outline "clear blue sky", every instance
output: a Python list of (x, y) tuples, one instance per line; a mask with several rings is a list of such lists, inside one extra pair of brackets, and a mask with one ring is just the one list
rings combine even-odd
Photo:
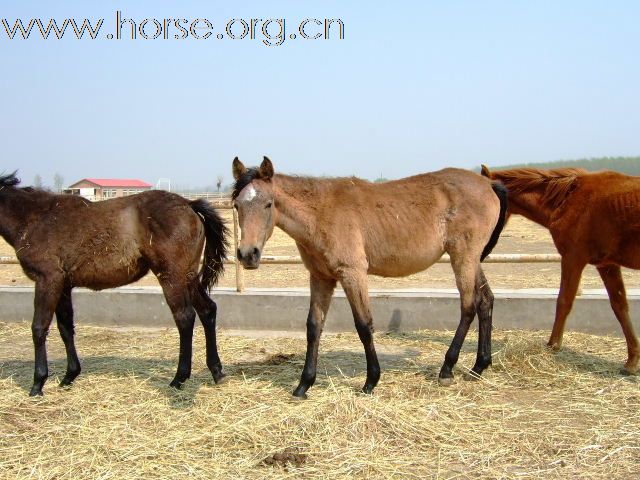
[[(417, 1), (413, 2), (279, 1), (158, 1), (114, 2), (2, 0), (0, 17), (9, 21), (52, 18), (105, 19), (99, 40), (74, 40), (69, 30), (63, 40), (42, 40), (36, 29), (29, 40), (9, 40), (0, 26), (0, 141), (3, 171), (19, 170), (25, 184), (39, 173), (50, 186), (55, 171), (63, 175), (67, 184), (84, 177), (136, 177), (155, 183), (159, 177), (170, 177), (175, 184), (194, 187), (214, 184), (218, 174), (231, 182), (231, 160), (237, 155), (248, 164), (257, 164), (266, 153), (279, 171), (297, 173), (396, 178), (449, 166), (469, 167), (573, 158), (640, 154), (640, 1)], [(260, 40), (216, 40), (230, 18), (285, 18), (288, 36), (304, 18), (341, 18), (345, 25), (345, 40), (287, 41), (279, 47), (266, 47)], [(214, 35), (209, 40), (108, 40), (106, 34), (114, 31), (117, 9), (131, 19), (205, 18), (214, 23)]]

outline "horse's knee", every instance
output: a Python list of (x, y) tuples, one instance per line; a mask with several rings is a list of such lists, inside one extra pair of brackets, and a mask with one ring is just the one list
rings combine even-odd
[(315, 342), (320, 336), (322, 332), (322, 328), (314, 315), (310, 314), (307, 319), (306, 326), (307, 342)]
[(462, 306), (461, 313), (461, 322), (468, 326), (472, 323), (477, 311), (475, 304), (471, 304), (473, 305)]
[(195, 312), (191, 309), (186, 308), (176, 311), (174, 314), (174, 319), (177, 327), (179, 331), (183, 331), (192, 330), (194, 326), (195, 322)]
[(572, 308), (574, 302), (574, 298), (566, 298), (566, 296), (562, 295), (561, 294), (558, 298), (557, 303), (557, 311), (562, 312), (563, 315), (568, 315), (569, 312)]
[(202, 326), (207, 330), (215, 330), (216, 320), (216, 309), (206, 312), (201, 315), (199, 315)]
[(486, 288), (483, 292), (481, 299), (481, 305), (482, 307), (490, 312), (492, 309), (494, 304), (494, 300), (495, 298), (493, 292), (487, 286)]
[(201, 299), (200, 306), (200, 312), (202, 315), (204, 317), (215, 320), (217, 313), (217, 305), (210, 297), (202, 295)]
[(212, 319), (215, 320), (217, 316), (217, 305), (215, 301), (211, 300), (210, 301), (210, 306), (209, 304), (210, 312), (209, 314)]
[(362, 319), (358, 319), (355, 323), (355, 327), (358, 334), (360, 338), (363, 342), (372, 338), (373, 331), (373, 327), (372, 323)]
[(628, 303), (624, 300), (612, 300), (611, 305), (613, 310), (616, 315), (616, 317), (621, 324), (627, 323), (629, 320), (629, 310)]
[(32, 332), (32, 338), (35, 345), (40, 345), (44, 343), (48, 334), (48, 327), (44, 327), (44, 326), (38, 323), (39, 324), (33, 324), (31, 328)]

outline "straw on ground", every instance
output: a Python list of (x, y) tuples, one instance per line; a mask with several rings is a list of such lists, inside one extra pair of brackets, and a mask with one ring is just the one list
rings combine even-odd
[[(180, 393), (166, 387), (173, 374), (176, 336), (174, 329), (160, 330), (107, 329), (79, 325), (77, 344), (85, 369), (71, 390), (58, 389), (54, 380), (65, 373), (64, 350), (55, 330), (49, 335), (52, 381), (46, 385), (44, 399), (27, 398), (33, 363), (29, 324), (0, 324), (0, 477), (58, 479), (186, 478), (341, 478), (633, 478), (640, 475), (640, 378), (620, 376), (618, 359), (626, 353), (623, 339), (572, 333), (566, 336), (564, 351), (554, 355), (544, 347), (547, 332), (494, 331), (494, 365), (480, 381), (459, 380), (450, 388), (437, 387), (436, 374), (451, 337), (451, 332), (423, 331), (411, 334), (378, 334), (376, 340), (383, 370), (381, 382), (373, 397), (357, 393), (365, 377), (365, 361), (356, 334), (326, 335), (321, 345), (318, 383), (306, 402), (293, 401), (289, 394), (297, 382), (304, 357), (305, 340), (301, 338), (253, 338), (222, 333), (220, 337), (221, 355), (231, 380), (225, 385), (214, 386), (204, 362), (204, 338), (199, 330), (194, 344), (194, 374)], [(474, 363), (476, 338), (471, 336), (461, 357), (459, 374)]]

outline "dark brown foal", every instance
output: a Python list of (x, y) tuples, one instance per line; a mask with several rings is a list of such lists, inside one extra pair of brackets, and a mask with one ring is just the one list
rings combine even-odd
[[(34, 314), (32, 328), (35, 356), (34, 382), (29, 395), (40, 395), (48, 374), (46, 340), (54, 312), (67, 355), (67, 371), (60, 385), (70, 385), (78, 375), (81, 369), (74, 342), (74, 325), (71, 292), (74, 287), (86, 287), (96, 290), (116, 287), (136, 281), (151, 270), (158, 278), (180, 334), (180, 351), (177, 371), (171, 385), (178, 388), (190, 377), (191, 367), (193, 326), (197, 312), (204, 327), (207, 347), (207, 363), (216, 382), (221, 381), (224, 376), (216, 345), (216, 305), (207, 293), (222, 271), (227, 249), (224, 223), (211, 205), (202, 200), (190, 202), (175, 194), (161, 191), (151, 191), (131, 196), (93, 203), (77, 196), (59, 195), (32, 188), (18, 188), (19, 180), (13, 174), (0, 177), (0, 234), (16, 251), (17, 257), (26, 275), (35, 282)], [(204, 245), (204, 262), (199, 267)]]

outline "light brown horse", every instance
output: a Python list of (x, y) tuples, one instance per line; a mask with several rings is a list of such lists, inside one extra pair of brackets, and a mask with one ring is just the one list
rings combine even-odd
[[(54, 194), (43, 190), (17, 187), (20, 181), (14, 174), (0, 176), (0, 234), (15, 250), (22, 269), (35, 284), (34, 312), (32, 331), (35, 354), (34, 382), (29, 395), (40, 395), (48, 374), (46, 340), (54, 312), (67, 355), (67, 370), (60, 386), (69, 386), (81, 371), (74, 340), (74, 325), (71, 292), (74, 287), (86, 287), (96, 290), (116, 287), (140, 280), (150, 269), (157, 277), (179, 331), (180, 349), (177, 372), (170, 385), (179, 389), (191, 374), (192, 338), (196, 311), (205, 330), (207, 362), (216, 384), (224, 378), (216, 342), (216, 305), (207, 293), (221, 274), (227, 249), (225, 225), (214, 208), (204, 200), (189, 201), (175, 194), (162, 191), (150, 191), (130, 196), (92, 203), (78, 196)], [(198, 267), (204, 247), (204, 261)]]
[(491, 171), (483, 164), (482, 175), (505, 183), (509, 193), (509, 213), (519, 214), (549, 229), (556, 247), (561, 256), (561, 281), (554, 324), (548, 345), (556, 350), (560, 348), (567, 317), (570, 312), (576, 295), (583, 270), (587, 264), (595, 265), (606, 287), (612, 308), (623, 330), (628, 348), (628, 359), (624, 368), (627, 373), (637, 373), (640, 350), (637, 337), (630, 320), (627, 301), (620, 266), (640, 270), (640, 178), (609, 171), (591, 173), (585, 170), (568, 168), (549, 170), (526, 168), (496, 171)]
[(300, 382), (293, 395), (305, 399), (308, 388), (315, 382), (319, 341), (336, 283), (340, 281), (351, 307), (357, 332), (364, 346), (367, 363), (367, 376), (363, 391), (371, 394), (379, 379), (380, 369), (372, 337), (373, 326), (366, 274), (394, 277), (406, 276), (426, 269), (445, 253), (449, 252), (461, 300), (461, 320), (439, 375), (439, 381), (446, 385), (453, 381), (453, 369), (471, 323), (478, 312), (480, 326), (477, 359), (472, 371), (479, 376), (491, 363), (491, 331), (493, 296), (480, 266), (481, 261), (495, 245), (505, 222), (507, 194), (503, 187), (469, 171), (451, 169), (378, 184), (354, 178), (319, 179), (275, 174), (272, 163), (265, 157), (260, 167), (248, 169), (236, 158), (233, 162), (233, 174), (236, 181), (233, 197), (242, 233), (237, 255), (246, 269), (258, 268), (262, 250), (276, 225), (295, 240), (303, 261), (310, 274), (311, 301), (307, 322), (307, 355)]

